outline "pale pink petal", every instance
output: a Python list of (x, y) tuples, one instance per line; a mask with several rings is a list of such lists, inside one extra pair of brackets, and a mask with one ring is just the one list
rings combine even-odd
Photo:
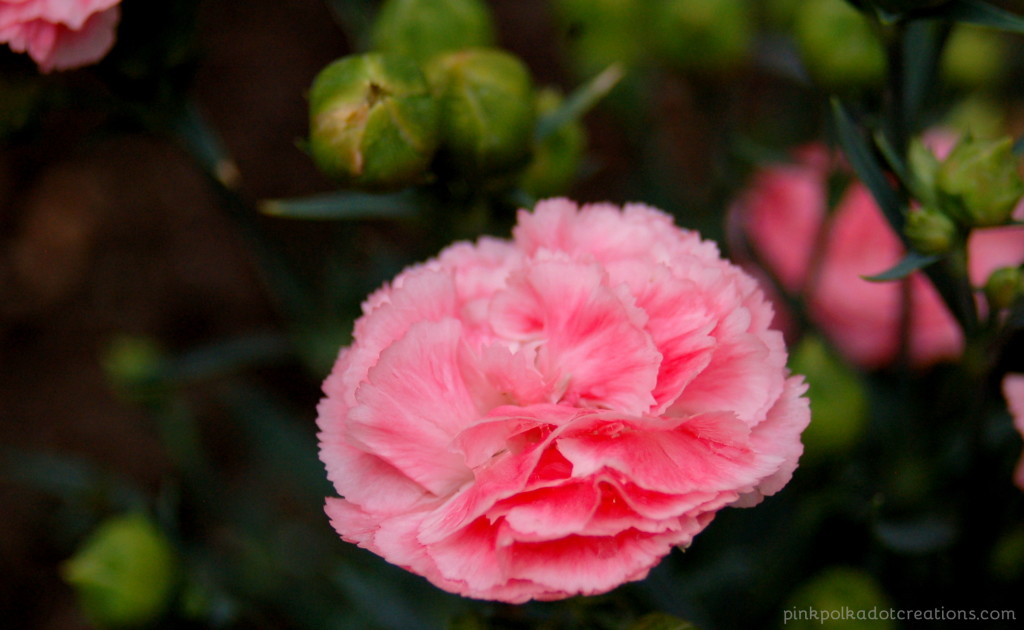
[[(1024, 438), (1024, 374), (1009, 374), (1004, 377), (1002, 385), (1003, 392), (1016, 429)], [(1023, 454), (1014, 474), (1014, 483), (1024, 491), (1024, 456)]]
[(0, 42), (7, 43), (15, 52), (27, 52), (43, 72), (73, 68), (95, 63), (108, 53), (114, 42), (116, 28), (120, 18), (119, 0), (27, 0), (19, 2), (0, 1)]
[(556, 443), (558, 450), (573, 466), (573, 478), (581, 478), (600, 473), (606, 469), (618, 471), (640, 487), (657, 492), (678, 494), (752, 487), (773, 470), (768, 463), (760, 462), (749, 446), (748, 427), (729, 413), (707, 415), (673, 423), (652, 419), (624, 419), (616, 421), (603, 418), (584, 418), (573, 423), (570, 428), (561, 433)]
[(575, 534), (583, 530), (596, 512), (601, 500), (601, 493), (591, 480), (579, 483), (571, 483), (521, 493), (507, 500), (489, 512), (489, 516), (502, 516), (510, 529), (516, 531), (516, 539), (521, 541), (527, 538), (532, 541), (552, 540)]
[(648, 535), (638, 532), (624, 532), (615, 537), (569, 537), (556, 541), (537, 543), (515, 543), (514, 553), (509, 553), (509, 572), (550, 588), (558, 588), (568, 595), (576, 594), (591, 595), (605, 592), (622, 583), (643, 579), (649, 571), (673, 546), (686, 537), (674, 532), (666, 534)]
[(458, 321), (445, 320), (440, 322), (421, 322), (413, 325), (404, 337), (382, 352), (380, 360), (369, 372), (367, 381), (359, 387), (356, 396), (360, 404), (349, 411), (347, 433), (352, 443), (363, 450), (377, 454), (436, 495), (447, 495), (471, 478), (471, 473), (451, 444), (458, 432), (476, 419), (477, 409), (467, 390), (459, 368), (458, 354), (461, 330)]
[(774, 314), (754, 280), (721, 258), (715, 245), (673, 225), (667, 214), (639, 204), (578, 206), (567, 200), (551, 200), (521, 214), (513, 243), (491, 239), (453, 245), (434, 259), (407, 270), (367, 299), (350, 348), (340, 352), (319, 407), (321, 457), (342, 499), (328, 500), (327, 511), (338, 534), (445, 589), (465, 596), (516, 603), (605, 592), (624, 582), (640, 579), (673, 547), (688, 545), (718, 512), (746, 493), (775, 491), (792, 473), (800, 452), (799, 432), (809, 413), (797, 380), (787, 385), (786, 355), (781, 336), (768, 328)]
[(605, 285), (605, 277), (598, 267), (568, 262), (546, 261), (534, 265), (524, 274), (510, 278), (510, 288), (496, 296), (491, 309), (495, 330), (502, 335), (527, 341), (542, 338), (547, 341), (538, 348), (538, 368), (549, 381), (563, 380), (568, 384), (562, 400), (571, 404), (618, 409), (633, 414), (645, 413), (655, 402), (652, 391), (656, 383), (661, 358), (650, 337), (644, 330), (647, 316), (624, 296)]
[(759, 503), (764, 497), (774, 494), (783, 488), (791, 479), (804, 449), (799, 437), (810, 421), (809, 400), (803, 396), (808, 388), (802, 377), (792, 377), (786, 381), (785, 391), (768, 413), (767, 418), (752, 430), (750, 440), (751, 448), (755, 451), (773, 457), (782, 457), (782, 463), (775, 472), (761, 480), (756, 489), (746, 494), (734, 505), (748, 507)]

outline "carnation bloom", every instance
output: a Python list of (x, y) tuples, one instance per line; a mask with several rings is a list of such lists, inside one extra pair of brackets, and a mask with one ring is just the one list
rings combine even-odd
[[(894, 362), (904, 344), (910, 364), (920, 367), (959, 356), (964, 342), (960, 328), (930, 281), (921, 273), (913, 273), (905, 282), (873, 282), (863, 279), (894, 267), (906, 253), (899, 239), (887, 223), (868, 189), (859, 182), (849, 184), (830, 215), (828, 204), (828, 182), (831, 172), (827, 149), (818, 145), (802, 149), (796, 162), (771, 166), (756, 174), (751, 186), (733, 208), (732, 226), (745, 237), (759, 262), (775, 276), (781, 289), (806, 300), (809, 315), (844, 355), (865, 368), (879, 368)], [(970, 280), (980, 287), (995, 268), (1024, 262), (1024, 230), (1012, 227), (974, 230), (968, 244)]]
[[(1004, 378), (1002, 385), (1003, 392), (1016, 429), (1024, 436), (1024, 374), (1007, 374)], [(1023, 454), (1014, 474), (1014, 483), (1024, 491), (1024, 456)]]
[(94, 63), (103, 57), (113, 45), (115, 29), (120, 16), (119, 0), (0, 0), (0, 42), (7, 43), (15, 52), (27, 52), (43, 72), (73, 68)]
[(327, 499), (326, 512), (342, 538), (366, 548), (454, 593), (515, 603), (605, 592), (624, 582), (640, 579), (675, 546), (685, 546), (727, 505), (752, 505), (788, 483), (802, 450), (800, 435), (810, 418), (802, 377), (789, 377), (782, 334), (768, 328), (774, 313), (751, 276), (721, 258), (715, 245), (674, 226), (669, 215), (645, 206), (577, 205), (557, 198), (520, 212), (512, 241), (483, 238), (475, 244), (455, 243), (429, 262), (408, 269), (367, 299), (350, 347), (343, 349), (325, 384), (319, 415), (321, 458), (340, 497)]

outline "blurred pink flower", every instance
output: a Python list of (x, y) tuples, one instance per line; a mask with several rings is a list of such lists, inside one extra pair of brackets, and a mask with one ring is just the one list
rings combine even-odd
[[(734, 235), (747, 240), (754, 258), (776, 277), (782, 290), (805, 299), (809, 316), (849, 359), (867, 368), (879, 368), (894, 362), (900, 350), (904, 316), (909, 334), (905, 341), (909, 362), (919, 367), (959, 356), (963, 346), (962, 332), (929, 280), (921, 273), (912, 274), (906, 281), (877, 283), (862, 279), (890, 269), (905, 255), (901, 242), (888, 225), (868, 190), (857, 181), (847, 185), (831, 215), (828, 206), (829, 178), (833, 173), (824, 147), (814, 146), (803, 149), (797, 162), (769, 167), (756, 174), (751, 186), (733, 207), (730, 219)], [(968, 244), (971, 282), (980, 287), (994, 268), (1024, 262), (1024, 230), (1010, 227), (974, 231)]]
[(769, 328), (773, 313), (753, 278), (721, 258), (715, 245), (674, 226), (670, 217), (648, 206), (577, 205), (562, 198), (539, 203), (533, 212), (520, 211), (513, 241), (489, 239), (451, 245), (435, 259), (409, 269), (367, 299), (350, 347), (343, 349), (325, 385), (319, 412), (321, 458), (341, 498), (328, 498), (326, 510), (339, 535), (449, 590), (469, 597), (518, 602), (600, 593), (642, 577), (675, 546), (686, 546), (726, 505), (752, 505), (786, 485), (802, 452), (800, 434), (810, 420), (802, 377), (788, 377), (783, 337)]
[[(1024, 374), (1007, 374), (1004, 378), (1002, 385), (1003, 392), (1016, 429), (1024, 436)], [(1023, 454), (1014, 474), (1014, 483), (1024, 491), (1024, 456)]]
[(114, 32), (120, 16), (119, 0), (0, 0), (0, 42), (5, 43), (15, 52), (27, 52), (43, 72), (73, 68), (95, 63), (109, 51), (114, 41)]

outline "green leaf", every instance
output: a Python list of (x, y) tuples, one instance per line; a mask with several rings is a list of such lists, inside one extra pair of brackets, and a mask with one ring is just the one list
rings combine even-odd
[(912, 135), (920, 131), (921, 122), (924, 118), (921, 114), (925, 109), (930, 99), (935, 98), (937, 86), (941, 85), (938, 79), (940, 62), (948, 39), (951, 27), (949, 23), (935, 20), (912, 20), (907, 23), (906, 33), (902, 43), (905, 67), (903, 77), (902, 102), (903, 122), (915, 128), (905, 130)]
[(2, 448), (0, 454), (0, 479), (25, 485), (67, 502), (77, 502), (97, 505), (97, 498), (103, 498), (108, 505), (123, 510), (137, 509), (146, 505), (145, 495), (134, 483), (99, 468), (89, 461), (67, 454)]
[(200, 347), (165, 361), (161, 371), (161, 376), (175, 383), (180, 384), (218, 377), (253, 366), (272, 364), (294, 355), (291, 345), (284, 336), (269, 333), (238, 336)]
[(927, 255), (916, 252), (910, 252), (903, 259), (890, 269), (884, 272), (871, 276), (865, 276), (864, 279), (873, 282), (883, 282), (904, 279), (912, 273), (922, 269), (940, 260), (942, 256), (934, 255)]
[(383, 194), (378, 194), (350, 191), (338, 191), (304, 198), (265, 200), (259, 203), (259, 210), (264, 214), (283, 218), (325, 220), (401, 219), (413, 217), (418, 213), (418, 206), (411, 191)]
[(890, 183), (882, 167), (863, 133), (839, 99), (833, 97), (832, 102), (833, 116), (839, 143), (854, 170), (863, 183), (868, 187), (883, 213), (892, 227), (901, 235), (905, 219), (903, 212), (903, 201)]
[(281, 401), (259, 388), (241, 383), (237, 383), (222, 391), (222, 399), (245, 439), (252, 454), (253, 460), (260, 463), (260, 469), (274, 480), (289, 483), (308, 499), (318, 498), (330, 493), (331, 487), (316, 455), (317, 446), (313, 431), (309, 427), (306, 419), (295, 413)]
[(901, 521), (897, 520), (881, 520), (874, 523), (874, 533), (877, 539), (890, 549), (899, 553), (912, 554), (932, 553), (947, 547), (956, 539), (957, 528), (951, 517), (932, 514)]
[(535, 140), (539, 142), (553, 133), (565, 124), (579, 118), (588, 111), (610, 92), (626, 74), (622, 64), (613, 64), (586, 83), (577, 88), (574, 92), (567, 97), (560, 107), (543, 116), (538, 120), (535, 131)]
[(234, 190), (239, 185), (240, 175), (237, 165), (226, 149), (220, 136), (209, 123), (195, 102), (189, 102), (178, 119), (174, 121), (174, 131), (184, 147), (207, 173), (211, 177), (227, 189)]
[(1013, 33), (1024, 34), (1024, 18), (981, 0), (955, 0), (940, 7), (933, 13), (929, 14), (930, 17), (938, 17), (957, 22), (992, 28)]

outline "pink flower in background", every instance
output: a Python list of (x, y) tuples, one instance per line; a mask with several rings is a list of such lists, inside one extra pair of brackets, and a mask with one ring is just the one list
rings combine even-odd
[(471, 597), (516, 602), (603, 593), (625, 582), (640, 579), (675, 546), (687, 546), (723, 506), (755, 504), (788, 483), (802, 451), (800, 435), (810, 418), (802, 377), (789, 377), (782, 335), (768, 328), (774, 313), (752, 278), (720, 257), (716, 246), (674, 226), (669, 216), (646, 206), (577, 205), (567, 200), (548, 200), (520, 213), (512, 241), (483, 238), (475, 244), (456, 243), (429, 262), (408, 269), (366, 301), (350, 347), (343, 349), (324, 386), (325, 396), (318, 409), (322, 459), (341, 498), (328, 498), (326, 510), (339, 535), (453, 592)]
[[(1024, 436), (1024, 374), (1007, 374), (1004, 378), (1002, 385), (1003, 392), (1016, 429)], [(1014, 474), (1014, 483), (1024, 491), (1024, 456), (1022, 456)]]
[[(769, 167), (757, 174), (750, 188), (734, 207), (731, 218), (734, 228), (745, 236), (758, 261), (776, 276), (782, 289), (806, 299), (809, 316), (850, 360), (870, 369), (893, 363), (901, 348), (905, 302), (908, 308), (906, 346), (910, 362), (918, 367), (959, 356), (963, 346), (962, 332), (930, 282), (922, 273), (915, 273), (904, 282), (872, 283), (863, 279), (893, 267), (905, 254), (901, 243), (888, 225), (867, 188), (855, 181), (846, 188), (832, 214), (828, 215), (828, 161), (823, 146), (803, 149), (800, 162)], [(1024, 230), (1017, 228), (997, 228), (974, 231), (969, 244), (971, 282), (979, 287), (996, 267), (1024, 262)]]
[(114, 32), (120, 16), (119, 0), (0, 0), (0, 42), (7, 43), (15, 52), (27, 52), (43, 72), (73, 68), (94, 63), (102, 58), (112, 47), (115, 36)]

